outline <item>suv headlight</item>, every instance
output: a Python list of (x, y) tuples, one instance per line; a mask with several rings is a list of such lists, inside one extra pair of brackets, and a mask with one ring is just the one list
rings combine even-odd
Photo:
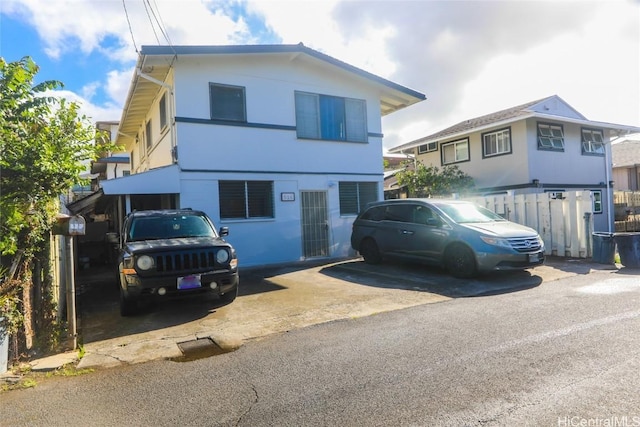
[(151, 269), (154, 265), (154, 261), (153, 258), (147, 255), (144, 255), (137, 258), (136, 262), (136, 266), (141, 270), (147, 270)]
[(484, 236), (480, 236), (481, 239), (487, 244), (500, 247), (511, 248), (511, 246), (508, 240), (506, 239), (494, 237)]
[(216, 254), (216, 261), (221, 264), (223, 264), (227, 263), (230, 257), (229, 253), (228, 251), (223, 249), (224, 250), (219, 250)]

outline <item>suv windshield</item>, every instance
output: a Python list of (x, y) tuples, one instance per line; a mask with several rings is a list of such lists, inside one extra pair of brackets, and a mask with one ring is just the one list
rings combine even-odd
[(471, 203), (456, 203), (454, 204), (438, 204), (437, 206), (453, 220), (458, 223), (474, 223), (500, 221), (506, 221), (504, 218), (489, 210)]
[(128, 241), (134, 241), (191, 237), (216, 237), (217, 235), (214, 229), (204, 217), (195, 215), (178, 215), (172, 216), (165, 215), (161, 216), (153, 216), (133, 218), (128, 237)]

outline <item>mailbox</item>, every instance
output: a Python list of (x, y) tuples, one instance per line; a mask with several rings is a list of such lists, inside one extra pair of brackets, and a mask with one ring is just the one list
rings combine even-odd
[(57, 224), (54, 225), (53, 230), (54, 234), (74, 236), (79, 235), (85, 235), (86, 231), (86, 223), (85, 218), (79, 215), (74, 215), (76, 216), (59, 217)]

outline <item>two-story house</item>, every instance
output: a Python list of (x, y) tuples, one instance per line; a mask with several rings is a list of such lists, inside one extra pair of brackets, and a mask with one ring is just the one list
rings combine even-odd
[(464, 121), (433, 134), (392, 148), (389, 153), (409, 153), (415, 155), (416, 160), (428, 166), (442, 167), (448, 165), (454, 165), (473, 178), (479, 194), (514, 194), (551, 192), (562, 198), (562, 192), (589, 190), (593, 195), (594, 230), (599, 231), (611, 230), (613, 220), (611, 196), (612, 189), (611, 150), (610, 140), (625, 134), (640, 132), (640, 128), (630, 126), (591, 121), (587, 119), (558, 96), (551, 96), (546, 98)]
[(219, 46), (142, 46), (115, 141), (129, 152), (131, 175), (101, 182), (105, 196), (116, 196), (123, 212), (139, 209), (188, 207), (205, 211), (219, 226), (229, 226), (229, 240), (237, 250), (242, 266), (252, 266), (285, 263), (319, 257), (342, 257), (351, 255), (349, 239), (353, 220), (366, 203), (383, 198), (383, 177), (381, 117), (426, 99), (423, 94), (360, 69), (302, 45)]

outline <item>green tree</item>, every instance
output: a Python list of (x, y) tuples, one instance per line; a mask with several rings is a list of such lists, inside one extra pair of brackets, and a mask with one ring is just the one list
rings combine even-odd
[(49, 264), (49, 235), (58, 211), (58, 198), (72, 186), (82, 182), (78, 175), (86, 169), (87, 161), (96, 159), (100, 153), (116, 148), (97, 143), (95, 126), (79, 110), (79, 104), (55, 96), (53, 91), (64, 87), (60, 81), (49, 81), (33, 84), (39, 68), (29, 56), (10, 64), (0, 57), (0, 258), (0, 317), (6, 318), (4, 327), (17, 334), (20, 326), (24, 326), (22, 331), (23, 343), (29, 349), (31, 340), (38, 329), (47, 330), (51, 323)]
[(455, 165), (447, 165), (440, 169), (435, 166), (426, 166), (421, 163), (417, 163), (416, 167), (412, 169), (408, 168), (397, 174), (398, 184), (402, 186), (407, 186), (410, 197), (449, 196), (454, 193), (467, 193), (474, 189), (474, 182), (472, 178), (463, 172)]

